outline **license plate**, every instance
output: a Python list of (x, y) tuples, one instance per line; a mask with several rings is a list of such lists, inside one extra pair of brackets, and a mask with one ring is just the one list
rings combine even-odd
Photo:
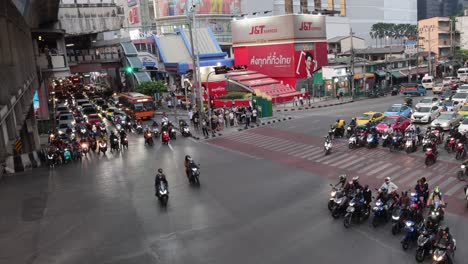
[(349, 212), (354, 212), (355, 210), (355, 208), (353, 207), (348, 207), (346, 211)]

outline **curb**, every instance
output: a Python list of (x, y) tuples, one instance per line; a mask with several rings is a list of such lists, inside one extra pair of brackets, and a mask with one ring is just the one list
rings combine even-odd
[(13, 174), (14, 173), (27, 171), (40, 167), (43, 163), (43, 152), (41, 151), (34, 151), (32, 152), (15, 156), (8, 156), (6, 159), (5, 163), (6, 167), (5, 168), (8, 173), (7, 175)]
[(329, 107), (333, 106), (346, 104), (355, 102), (358, 100), (350, 100), (352, 101), (341, 102), (330, 104), (326, 104), (315, 106), (310, 106), (294, 108), (281, 109), (277, 109), (276, 112), (286, 112), (291, 111), (289, 112), (297, 111), (312, 110), (310, 109), (321, 108)]

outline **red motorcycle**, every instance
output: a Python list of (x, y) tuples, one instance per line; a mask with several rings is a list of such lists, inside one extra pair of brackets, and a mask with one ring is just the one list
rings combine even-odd
[(437, 153), (433, 150), (434, 149), (430, 147), (428, 148), (427, 148), (425, 153), (426, 157), (425, 160), (425, 164), (426, 166), (430, 166), (434, 164), (435, 163), (437, 158)]
[(456, 153), (456, 159), (459, 160), (464, 159), (466, 156), (465, 147), (464, 149), (464, 145), (463, 143), (459, 143), (457, 144)]
[(445, 149), (446, 149), (448, 153), (453, 152), (455, 151), (456, 141), (454, 137), (451, 137), (445, 145)]
[(162, 143), (167, 145), (169, 143), (170, 139), (168, 132), (165, 130), (164, 130), (161, 135), (162, 135)]

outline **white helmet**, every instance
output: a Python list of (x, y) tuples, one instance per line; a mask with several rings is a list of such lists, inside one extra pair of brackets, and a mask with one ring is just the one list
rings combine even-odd
[(390, 182), (391, 180), (391, 178), (390, 177), (386, 177), (385, 179), (386, 183), (387, 181)]

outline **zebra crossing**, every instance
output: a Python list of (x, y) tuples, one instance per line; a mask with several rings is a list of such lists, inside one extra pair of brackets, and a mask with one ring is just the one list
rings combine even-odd
[[(339, 173), (344, 172), (359, 176), (362, 182), (376, 185), (380, 184), (385, 177), (390, 177), (402, 190), (414, 188), (418, 178), (426, 177), (432, 186), (438, 186), (444, 190), (446, 195), (460, 199), (465, 198), (460, 194), (465, 185), (457, 180), (455, 176), (459, 165), (448, 161), (439, 161), (431, 167), (425, 167), (424, 158), (414, 155), (409, 155), (405, 153), (391, 153), (385, 148), (377, 148), (373, 149), (361, 148), (349, 150), (345, 139), (336, 139), (333, 143), (333, 152), (325, 157), (323, 149), (323, 141), (322, 137), (297, 138), (293, 135), (289, 137), (277, 131), (270, 133), (266, 130), (256, 129), (229, 135), (221, 138), (208, 140), (208, 144), (228, 146), (238, 151), (252, 155), (255, 149), (262, 150), (257, 156), (268, 155), (272, 157), (272, 155), (280, 156), (286, 160), (308, 161), (313, 166), (319, 166), (326, 169), (330, 177), (336, 177)], [(269, 159), (267, 156), (261, 157)]]

